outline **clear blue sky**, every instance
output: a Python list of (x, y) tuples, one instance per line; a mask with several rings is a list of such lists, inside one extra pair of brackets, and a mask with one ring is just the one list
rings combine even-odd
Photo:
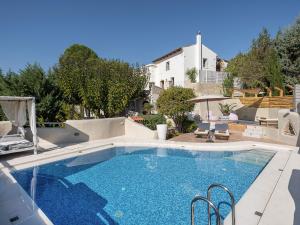
[(10, 68), (16, 72), (27, 64), (36, 62), (46, 69), (58, 62), (59, 57), (67, 47), (74, 43), (84, 44), (93, 49), (99, 56), (109, 58), (116, 58), (133, 63), (145, 64), (175, 48), (184, 45), (194, 43), (196, 31), (201, 31), (204, 44), (213, 50), (222, 58), (229, 59), (239, 52), (247, 50), (252, 40), (264, 26), (274, 35), (280, 27), (285, 27), (292, 23), (300, 13), (300, 0), (229, 0), (225, 1), (195, 0), (111, 0), (102, 1), (98, 0), (87, 0), (83, 1), (75, 0), (0, 0), (1, 5), (0, 22), (0, 68), (6, 72)]

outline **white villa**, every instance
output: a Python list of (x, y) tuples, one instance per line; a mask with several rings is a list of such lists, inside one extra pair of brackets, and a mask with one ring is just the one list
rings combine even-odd
[[(225, 73), (216, 71), (223, 71), (224, 67), (227, 63), (223, 60), (219, 59), (216, 53), (207, 47), (202, 43), (202, 35), (198, 32), (196, 36), (196, 43), (191, 45), (181, 47), (174, 50), (154, 60), (152, 64), (145, 65), (150, 73), (150, 84), (159, 87), (163, 89), (167, 88), (171, 86), (181, 86), (185, 87), (189, 82), (188, 78), (186, 75), (186, 71), (190, 69), (194, 68), (198, 71), (198, 75), (196, 79), (196, 83), (218, 83), (222, 81)], [(217, 65), (217, 61), (220, 62), (218, 67)]]

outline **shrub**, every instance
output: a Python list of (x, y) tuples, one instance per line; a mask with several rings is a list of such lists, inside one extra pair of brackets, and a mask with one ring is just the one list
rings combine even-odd
[(183, 122), (182, 127), (183, 134), (184, 133), (189, 133), (194, 132), (197, 128), (198, 127), (195, 121), (191, 120), (190, 120), (186, 117)]
[(144, 120), (142, 121), (143, 125), (144, 125), (150, 129), (152, 130), (156, 130), (156, 125), (159, 124), (165, 124), (166, 122), (166, 120), (164, 116), (160, 114), (156, 114), (154, 115), (144, 115), (142, 116)]
[(153, 110), (153, 105), (149, 103), (145, 103), (143, 107), (144, 114), (151, 114), (152, 108)]
[(192, 83), (196, 83), (196, 77), (198, 74), (198, 73), (195, 67), (192, 68), (186, 71), (186, 74), (191, 82)]
[(232, 75), (228, 75), (223, 81), (222, 85), (223, 91), (224, 96), (229, 97), (231, 97), (233, 93), (234, 84), (234, 80)]
[(186, 117), (186, 113), (192, 111), (194, 107), (194, 103), (186, 101), (188, 100), (195, 97), (195, 95), (192, 89), (188, 88), (178, 87), (171, 87), (161, 93), (157, 101), (157, 106), (158, 112), (172, 118), (175, 124), (177, 129), (182, 132), (182, 123), (185, 117)]

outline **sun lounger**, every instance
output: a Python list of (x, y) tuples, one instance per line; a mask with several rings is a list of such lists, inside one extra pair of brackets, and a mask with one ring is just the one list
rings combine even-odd
[(230, 136), (230, 134), (228, 128), (228, 124), (216, 124), (215, 127), (215, 131), (214, 135), (216, 139), (228, 140)]
[(196, 135), (198, 136), (196, 137), (200, 137), (207, 138), (209, 133), (210, 127), (210, 123), (202, 123), (198, 124), (198, 127), (194, 133)]
[(33, 143), (25, 139), (20, 135), (8, 135), (6, 136), (0, 137), (0, 155), (2, 154), (6, 154), (9, 152), (15, 152), (30, 148), (34, 147), (33, 146)]

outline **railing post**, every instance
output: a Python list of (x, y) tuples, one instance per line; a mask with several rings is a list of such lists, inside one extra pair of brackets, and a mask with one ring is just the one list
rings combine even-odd
[(207, 70), (205, 70), (206, 72), (206, 83), (208, 83), (208, 79)]
[[(193, 199), (191, 203), (191, 225), (195, 225), (195, 218), (194, 211), (195, 213), (194, 207), (195, 209), (195, 203), (198, 201), (203, 201), (207, 203), (209, 210), (211, 206), (212, 209), (213, 208), (214, 211), (216, 216), (216, 223), (217, 225), (221, 225), (221, 218), (219, 212), (219, 210), (217, 208), (211, 201), (204, 197), (197, 195), (193, 198)], [(210, 214), (208, 214), (209, 220), (210, 222)]]

